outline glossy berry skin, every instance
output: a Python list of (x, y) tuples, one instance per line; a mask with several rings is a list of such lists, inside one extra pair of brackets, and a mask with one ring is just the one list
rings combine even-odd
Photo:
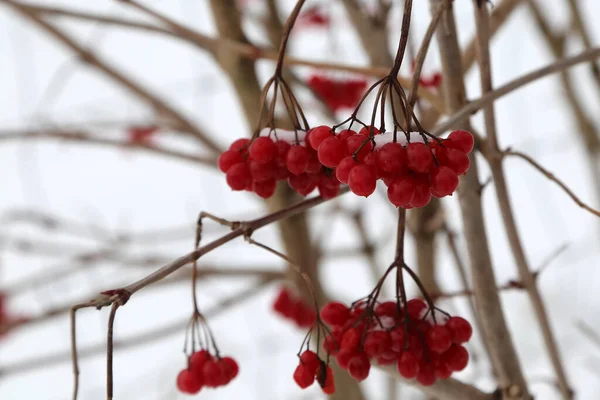
[(403, 146), (398, 143), (386, 143), (376, 154), (376, 160), (378, 168), (384, 173), (398, 175), (407, 173), (408, 163), (407, 153)]
[(421, 385), (426, 386), (430, 386), (434, 384), (437, 380), (435, 368), (432, 362), (430, 363), (421, 363), (418, 374), (417, 373), (416, 379)]
[(204, 377), (204, 382), (205, 386), (210, 387), (217, 387), (223, 384), (224, 381), (226, 381), (225, 374), (218, 361), (210, 360), (203, 364), (202, 372)]
[(246, 189), (250, 185), (252, 180), (249, 168), (246, 164), (241, 163), (231, 166), (226, 173), (226, 181), (232, 190), (236, 191), (240, 191)]
[(459, 150), (451, 148), (439, 148), (435, 150), (438, 161), (441, 165), (445, 165), (451, 168), (458, 175), (462, 175), (466, 173), (470, 166), (470, 161), (467, 155), (463, 152)]
[(277, 148), (275, 144), (271, 138), (267, 137), (256, 137), (252, 142), (249, 148), (249, 153), (252, 159), (256, 162), (260, 164), (265, 164), (271, 161), (276, 157), (277, 153)]
[(308, 139), (310, 145), (314, 150), (318, 150), (322, 142), (328, 138), (333, 137), (333, 132), (330, 127), (322, 125), (324, 126), (314, 127), (316, 128), (311, 129), (310, 133), (309, 140)]
[(429, 187), (426, 183), (421, 182), (417, 181), (415, 185), (415, 192), (413, 197), (410, 203), (411, 206), (418, 208), (424, 207), (429, 203), (431, 199), (431, 195)]
[(434, 164), (433, 157), (432, 153), (430, 149), (426, 144), (418, 142), (415, 142), (407, 144), (406, 149), (408, 164), (408, 168), (413, 171), (419, 173), (427, 173), (431, 168)]
[(322, 198), (326, 199), (330, 199), (334, 198), (339, 195), (340, 191), (340, 189), (339, 182), (337, 186), (327, 186), (320, 183), (319, 183), (317, 187), (318, 187), (319, 193)]
[(312, 372), (313, 376), (315, 374), (320, 364), (320, 360), (315, 352), (309, 350), (305, 350), (301, 355), (300, 357), (301, 363), (305, 365), (309, 372)]
[(457, 188), (459, 184), (459, 180), (458, 175), (449, 167), (445, 166), (441, 166), (438, 168), (436, 168), (432, 175), (431, 183), (431, 187), (440, 197), (451, 195)]
[(440, 325), (434, 325), (427, 333), (426, 338), (426, 342), (429, 349), (433, 352), (440, 354), (448, 350), (452, 344), (452, 333), (448, 327)]
[(307, 388), (313, 384), (315, 380), (315, 373), (310, 371), (308, 367), (304, 364), (299, 364), (296, 368), (293, 375), (294, 380), (299, 387), (303, 389)]
[(321, 318), (324, 322), (330, 326), (339, 326), (343, 325), (347, 322), (350, 317), (350, 312), (349, 308), (345, 305), (341, 303), (337, 302), (330, 302), (321, 308), (320, 314)]
[(466, 154), (470, 153), (474, 146), (474, 138), (472, 134), (466, 131), (462, 130), (458, 130), (451, 132), (448, 138), (444, 143), (447, 147), (456, 149)]
[(394, 206), (398, 207), (402, 207), (410, 204), (413, 199), (415, 195), (416, 189), (416, 185), (413, 179), (409, 176), (403, 176), (393, 180), (388, 186), (387, 194), (389, 200)]
[(246, 150), (250, 143), (250, 139), (244, 138), (240, 138), (235, 141), (230, 145), (229, 150), (237, 151), (240, 152), (245, 153), (241, 150)]
[(458, 345), (453, 344), (442, 356), (442, 360), (451, 370), (456, 372), (461, 371), (467, 366), (469, 359), (469, 354), (465, 347)]
[(243, 163), (244, 161), (242, 154), (238, 151), (231, 150), (227, 150), (220, 155), (218, 159), (218, 166), (221, 171), (225, 173), (229, 170), (229, 168), (236, 164)]
[(452, 334), (452, 339), (453, 343), (457, 344), (461, 344), (465, 343), (469, 341), (471, 337), (473, 332), (471, 324), (468, 321), (461, 317), (454, 316), (448, 319), (446, 326), (451, 330)]
[(401, 356), (398, 358), (397, 367), (399, 374), (403, 377), (407, 379), (412, 379), (416, 377), (419, 371), (419, 363), (416, 357), (412, 353), (408, 352), (403, 352)]
[(332, 369), (328, 365), (324, 371), (322, 370), (324, 366), (322, 363), (316, 373), (317, 380), (322, 389), (325, 394), (331, 394), (335, 393), (335, 384), (334, 377)]
[(346, 141), (347, 154), (354, 157), (359, 163), (364, 162), (367, 155), (371, 153), (373, 148), (372, 142), (364, 135), (357, 134), (349, 137)]
[(371, 195), (375, 191), (376, 187), (376, 178), (372, 170), (368, 166), (364, 165), (359, 165), (351, 169), (348, 179), (348, 184), (352, 192), (357, 195), (367, 197)]
[(225, 357), (221, 359), (221, 367), (225, 374), (226, 380), (225, 384), (231, 382), (238, 375), (239, 371), (239, 367), (237, 363), (233, 358), (229, 357)]
[(351, 156), (347, 156), (341, 160), (336, 169), (335, 173), (338, 180), (342, 183), (348, 183), (348, 180), (350, 172), (355, 166), (359, 165)]
[(349, 137), (357, 134), (355, 131), (347, 129), (344, 129), (338, 133), (337, 138), (342, 142), (346, 142)]
[[(361, 128), (358, 133), (361, 135), (367, 136), (370, 135), (371, 127), (372, 126), (366, 126), (362, 128)], [(380, 130), (374, 127), (373, 128), (373, 135), (377, 135), (381, 133)]]
[(260, 182), (268, 180), (274, 178), (275, 172), (275, 166), (273, 162), (265, 164), (259, 164), (254, 161), (250, 161), (249, 166), (250, 173), (254, 181)]
[(340, 349), (342, 336), (344, 334), (340, 331), (336, 331), (334, 330), (328, 335), (324, 338), (323, 345), (323, 350), (333, 355), (337, 355)]
[(291, 146), (287, 153), (286, 160), (286, 164), (287, 168), (291, 173), (295, 175), (299, 175), (305, 172), (308, 166), (310, 157), (309, 151), (305, 146), (295, 145)]
[(206, 350), (201, 350), (193, 353), (190, 358), (189, 363), (191, 369), (197, 371), (201, 371), (204, 365), (207, 361), (212, 360), (212, 355)]
[(412, 319), (420, 319), (421, 317), (422, 312), (426, 310), (427, 309), (427, 305), (426, 304), (423, 300), (419, 299), (412, 299), (407, 302), (406, 308), (408, 313)]
[(341, 142), (335, 137), (329, 137), (322, 141), (318, 149), (318, 158), (321, 164), (329, 168), (333, 168), (337, 166), (345, 156), (345, 143)]
[(351, 358), (348, 365), (348, 371), (353, 378), (360, 382), (364, 380), (368, 377), (370, 370), (371, 365), (369, 359), (364, 353), (360, 353)]
[(276, 183), (275, 179), (270, 179), (263, 181), (254, 181), (253, 183), (252, 190), (260, 197), (264, 199), (268, 199), (268, 198), (272, 197), (276, 189)]
[(191, 394), (196, 394), (202, 389), (203, 385), (201, 380), (197, 379), (197, 375), (193, 373), (191, 369), (184, 369), (178, 374), (177, 381), (177, 386), (180, 391), (184, 393)]

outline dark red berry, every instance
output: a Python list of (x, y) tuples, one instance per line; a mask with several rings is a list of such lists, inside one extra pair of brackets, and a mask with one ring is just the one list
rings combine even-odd
[(466, 343), (471, 337), (473, 332), (471, 324), (466, 320), (464, 318), (455, 316), (448, 319), (446, 326), (451, 330), (452, 334), (452, 339), (453, 343), (459, 344)]
[(365, 354), (369, 357), (372, 358), (378, 357), (385, 352), (390, 349), (392, 344), (392, 340), (390, 334), (386, 331), (370, 331), (366, 336), (363, 346)]
[(375, 313), (380, 317), (385, 316), (394, 317), (394, 318), (398, 316), (398, 312), (399, 308), (397, 306), (396, 302), (391, 301), (387, 301), (379, 304), (375, 307)]
[(286, 164), (287, 168), (291, 173), (295, 175), (299, 175), (305, 172), (308, 166), (309, 162), (310, 155), (308, 150), (305, 146), (296, 145), (295, 146), (291, 146), (287, 153)]
[(275, 164), (272, 162), (264, 164), (260, 164), (254, 161), (250, 161), (249, 166), (250, 173), (254, 181), (262, 182), (274, 178), (275, 172)]
[(253, 160), (258, 163), (263, 164), (267, 163), (271, 161), (276, 157), (277, 153), (277, 148), (275, 144), (271, 138), (267, 137), (256, 137), (252, 142), (249, 149), (249, 153)]
[(467, 365), (469, 360), (469, 354), (465, 347), (459, 345), (453, 344), (447, 351), (442, 354), (441, 358), (449, 368), (453, 371), (460, 371), (464, 369)]
[(416, 378), (419, 383), (424, 386), (430, 386), (434, 384), (437, 380), (435, 368), (432, 362), (428, 363), (424, 362), (420, 366), (419, 371)]
[(322, 389), (325, 394), (331, 394), (335, 393), (335, 384), (334, 377), (332, 369), (328, 365), (323, 372), (324, 364), (321, 364), (316, 374), (318, 382)]
[(250, 143), (250, 139), (244, 138), (240, 138), (235, 141), (230, 145), (229, 150), (238, 151), (242, 150), (247, 148)]
[(416, 142), (412, 142), (414, 143), (409, 143), (406, 147), (407, 158), (408, 162), (408, 168), (413, 171), (419, 173), (424, 173), (428, 172), (434, 164), (433, 157), (432, 153), (429, 147), (424, 143)]
[(343, 325), (347, 322), (350, 317), (350, 312), (349, 308), (345, 305), (341, 303), (337, 302), (330, 302), (323, 307), (320, 312), (321, 319), (327, 324), (331, 326), (339, 326)]
[(299, 387), (303, 389), (307, 388), (313, 384), (315, 380), (315, 373), (310, 371), (306, 365), (301, 363), (296, 368), (293, 375), (294, 380)]
[(376, 159), (378, 167), (385, 173), (398, 175), (407, 173), (408, 168), (408, 160), (406, 151), (403, 146), (398, 143), (386, 143), (376, 154)]
[(375, 191), (376, 187), (376, 178), (371, 168), (365, 165), (359, 165), (351, 169), (348, 178), (348, 184), (352, 192), (357, 195), (367, 197), (371, 195)]
[(229, 168), (236, 164), (243, 163), (244, 161), (242, 154), (238, 151), (231, 150), (227, 150), (220, 155), (218, 159), (218, 166), (221, 171), (225, 173), (229, 170)]
[(300, 357), (301, 363), (305, 365), (312, 374), (313, 375), (315, 374), (320, 364), (320, 361), (316, 353), (312, 351), (308, 350), (307, 350), (302, 353)]
[(201, 351), (194, 352), (191, 356), (189, 361), (190, 367), (193, 370), (197, 371), (201, 371), (204, 365), (207, 361), (212, 360), (212, 355), (206, 350), (199, 350)]
[(203, 386), (202, 381), (198, 379), (196, 375), (189, 369), (184, 369), (178, 374), (177, 381), (177, 387), (181, 392), (191, 394), (195, 394), (199, 392)]
[(415, 192), (413, 197), (410, 203), (410, 205), (416, 208), (425, 207), (430, 202), (431, 198), (430, 188), (429, 188), (428, 184), (417, 180), (415, 187)]
[(231, 166), (226, 173), (226, 181), (232, 190), (236, 191), (240, 191), (246, 189), (252, 182), (251, 174), (247, 165), (242, 163)]
[(202, 371), (204, 378), (204, 382), (205, 386), (210, 387), (217, 387), (221, 385), (225, 380), (225, 373), (221, 366), (217, 361), (213, 360), (207, 360), (203, 366)]
[(364, 353), (360, 353), (351, 358), (348, 365), (348, 371), (351, 376), (359, 382), (367, 378), (369, 374), (371, 365), (369, 359)]
[(422, 317), (422, 313), (427, 307), (426, 303), (423, 300), (419, 299), (412, 299), (407, 302), (406, 308), (409, 315), (412, 319), (419, 319)]
[(323, 344), (323, 348), (328, 354), (335, 355), (340, 351), (341, 341), (343, 333), (339, 331), (334, 330), (328, 335), (324, 339)]
[(426, 342), (429, 349), (434, 352), (439, 354), (444, 352), (449, 349), (452, 344), (452, 333), (448, 327), (441, 325), (434, 325), (427, 333), (426, 338)]
[(363, 135), (358, 134), (349, 137), (346, 141), (347, 150), (347, 154), (354, 157), (359, 163), (363, 162), (368, 154), (372, 152), (373, 146), (371, 140), (367, 137)]
[(260, 197), (266, 199), (272, 197), (276, 189), (276, 182), (274, 178), (259, 182), (254, 180), (252, 190)]
[(233, 380), (238, 374), (239, 372), (239, 367), (237, 363), (233, 358), (229, 357), (225, 357), (221, 359), (221, 366), (224, 372), (227, 379), (226, 384)]
[(413, 178), (407, 175), (408, 176), (403, 176), (393, 179), (392, 181), (388, 186), (387, 194), (389, 200), (394, 206), (399, 207), (403, 207), (410, 204), (415, 195), (416, 188), (416, 184)]
[(435, 170), (432, 174), (431, 185), (431, 189), (435, 190), (435, 192), (441, 196), (445, 196), (450, 195), (457, 189), (459, 183), (459, 179), (457, 174), (450, 167), (446, 166), (440, 166), (440, 167), (435, 169)]
[(403, 352), (398, 359), (397, 366), (398, 371), (401, 376), (407, 379), (411, 379), (416, 377), (419, 371), (419, 363), (416, 357), (412, 353), (408, 352)]

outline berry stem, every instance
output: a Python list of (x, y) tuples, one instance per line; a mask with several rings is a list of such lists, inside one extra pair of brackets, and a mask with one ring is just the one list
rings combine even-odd
[(287, 20), (284, 26), (282, 36), (277, 62), (275, 73), (275, 76), (281, 78), (282, 76), (282, 70), (285, 52), (291, 31), (301, 10), (301, 9), (305, 2), (305, 0), (298, 0), (295, 6)]
[(401, 36), (393, 67), (390, 73), (391, 76), (395, 78), (397, 76), (402, 64), (408, 41), (408, 37), (410, 26), (412, 10), (412, 0), (406, 0), (404, 6), (404, 11), (401, 32)]

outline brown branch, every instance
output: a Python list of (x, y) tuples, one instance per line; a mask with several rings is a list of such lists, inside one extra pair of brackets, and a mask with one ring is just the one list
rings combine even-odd
[(116, 312), (119, 306), (119, 303), (114, 303), (111, 308), (111, 310), (108, 321), (107, 338), (107, 377), (106, 375), (107, 383), (106, 387), (107, 395), (107, 400), (113, 400), (113, 333), (114, 321), (116, 316)]
[[(469, 173), (461, 178), (458, 190), (458, 198), (461, 210), (464, 234), (469, 256), (471, 276), (475, 294), (475, 303), (482, 322), (484, 340), (488, 341), (491, 359), (498, 376), (500, 388), (509, 398), (530, 399), (518, 358), (507, 327), (499, 296), (496, 291), (495, 276), (490, 253), (481, 201), (480, 184), (478, 180), (478, 162), (472, 153), (470, 154), (471, 166)], [(456, 28), (453, 12), (453, 4), (444, 12), (443, 19), (437, 33), (444, 79), (444, 93), (449, 111), (454, 113), (467, 103)], [(462, 129), (471, 130), (468, 118), (463, 118), (457, 126)], [(432, 10), (437, 9), (441, 0), (430, 0)]]
[(509, 150), (502, 152), (502, 156), (515, 156), (520, 158), (526, 161), (536, 169), (550, 180), (556, 183), (578, 206), (595, 215), (600, 217), (600, 211), (597, 210), (589, 206), (579, 199), (579, 197), (574, 194), (572, 190), (568, 188), (565, 184), (552, 173), (543, 167), (532, 158), (529, 156), (521, 152)]

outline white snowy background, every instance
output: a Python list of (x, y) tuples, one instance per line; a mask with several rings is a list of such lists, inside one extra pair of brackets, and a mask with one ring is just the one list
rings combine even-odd
[[(226, 218), (253, 218), (266, 212), (262, 203), (252, 195), (231, 192), (218, 171), (138, 151), (50, 141), (0, 141), (0, 215), (15, 209), (34, 209), (76, 221), (87, 229), (77, 238), (46, 232), (27, 224), (0, 223), (2, 242), (0, 285), (3, 291), (55, 269), (71, 267), (73, 252), (50, 257), (19, 253), (11, 243), (13, 237), (57, 242), (87, 250), (114, 246), (115, 236), (125, 231), (149, 235), (166, 228), (179, 228), (182, 240), (155, 240), (118, 247), (130, 255), (159, 254), (175, 259), (191, 250), (196, 215), (201, 209)], [(575, 205), (562, 191), (520, 160), (507, 160), (506, 171), (519, 227), (531, 265), (538, 266), (561, 245), (569, 245), (538, 280), (571, 382), (579, 400), (597, 399), (600, 393), (600, 351), (574, 325), (579, 318), (600, 332), (598, 220)], [(98, 72), (77, 62), (72, 53), (3, 5), (0, 9), (0, 133), (35, 127), (69, 126), (98, 129), (113, 138), (124, 134), (123, 125), (152, 120), (151, 110)], [(106, 60), (152, 90), (209, 131), (222, 146), (250, 132), (230, 85), (210, 56), (189, 45), (157, 35), (59, 19), (59, 25)], [(322, 399), (318, 386), (302, 392), (291, 381), (298, 347), (304, 334), (270, 312), (276, 284), (210, 320), (223, 352), (239, 359), (241, 375), (224, 389), (202, 391), (198, 399)], [(115, 340), (127, 340), (174, 324), (171, 334), (115, 353), (115, 399), (184, 399), (175, 389), (175, 376), (185, 363), (182, 351), (185, 324), (191, 309), (188, 283), (148, 289), (137, 294), (116, 315)], [(500, 143), (528, 153), (566, 182), (584, 200), (598, 206), (583, 152), (557, 76), (534, 83), (496, 102)], [(64, 315), (16, 331), (0, 342), (0, 399), (70, 399), (72, 383), (70, 359), (33, 369), (14, 371), (15, 366), (49, 355), (69, 352), (69, 318)], [(81, 266), (65, 280), (26, 286), (10, 299), (13, 312), (33, 315), (139, 279), (151, 270), (105, 262)], [(520, 7), (492, 41), (494, 83), (498, 85), (551, 62), (553, 57), (536, 30), (525, 7)], [(522, 365), (537, 399), (559, 399), (551, 383), (552, 371), (525, 293), (510, 291), (501, 295)], [(323, 1), (330, 10), (336, 29), (295, 34), (289, 51), (300, 58), (364, 65), (368, 62), (339, 3)], [(320, 275), (330, 296), (347, 302), (363, 296), (374, 284), (364, 258), (346, 257), (325, 262)], [(483, 194), (487, 227), (499, 284), (516, 277), (516, 269), (505, 238), (492, 184)], [(382, 243), (378, 256), (383, 270), (394, 252), (389, 236), (393, 233), (394, 214), (378, 194), (364, 200), (346, 196), (340, 201), (367, 210), (370, 236)], [(269, 254), (238, 240), (204, 257), (201, 265), (282, 269), (284, 264)], [(207, 1), (153, 0), (146, 4), (206, 34), (215, 34)], [(104, 398), (105, 354), (101, 350), (81, 360), (80, 400)], [(78, 314), (78, 342), (80, 349), (105, 343), (107, 311), (84, 310)], [(208, 279), (199, 286), (200, 305), (204, 309), (256, 283), (247, 279)], [(54, 5), (144, 19), (136, 12), (113, 1), (39, 0), (39, 4)], [(586, 66), (573, 67), (577, 88), (596, 124), (600, 123), (599, 100)], [(358, 238), (345, 218), (334, 218), (326, 240), (326, 248), (344, 248), (358, 243)], [(462, 44), (467, 43), (474, 32), (472, 1), (458, 0), (454, 4)], [(448, 291), (459, 287), (451, 257), (440, 238), (440, 282)], [(494, 390), (487, 364), (480, 362), (457, 377), (487, 390)], [(542, 1), (544, 10), (560, 28), (568, 25), (566, 1)], [(385, 399), (384, 375), (376, 371), (363, 385), (371, 400)], [(415, 2), (413, 35), (422, 35), (429, 21), (428, 1)], [(600, 30), (593, 20), (600, 12), (597, 0), (580, 1), (596, 44)], [(282, 246), (273, 227), (259, 231), (255, 237), (281, 250)], [(461, 230), (456, 198), (444, 199), (454, 229)], [(475, 67), (467, 78), (469, 98), (479, 97), (478, 75)], [(317, 211), (311, 219), (311, 230), (319, 232), (332, 221)], [(391, 43), (394, 47), (399, 34), (400, 11), (397, 5), (392, 15)], [(446, 307), (469, 317), (469, 310), (463, 299), (444, 303)], [(425, 69), (433, 72), (438, 66), (437, 48), (432, 47)], [(273, 63), (265, 61), (258, 63), (263, 80), (272, 72)], [(105, 228), (106, 241), (91, 240), (96, 225)], [(252, 37), (265, 43), (258, 25), (247, 22)], [(569, 42), (569, 55), (582, 51), (580, 42)], [(403, 398), (418, 398), (418, 391), (402, 388)], [(196, 144), (179, 140), (176, 145), (192, 152)], [(210, 226), (208, 240), (226, 230)], [(319, 124), (319, 112), (308, 112), (311, 124)], [(284, 1), (282, 9), (289, 12), (294, 2)], [(478, 336), (473, 349), (483, 355)], [(482, 129), (480, 113), (472, 121)], [(167, 131), (159, 140), (173, 142)], [(410, 238), (406, 252), (414, 259)], [(481, 181), (490, 174), (482, 167)]]

